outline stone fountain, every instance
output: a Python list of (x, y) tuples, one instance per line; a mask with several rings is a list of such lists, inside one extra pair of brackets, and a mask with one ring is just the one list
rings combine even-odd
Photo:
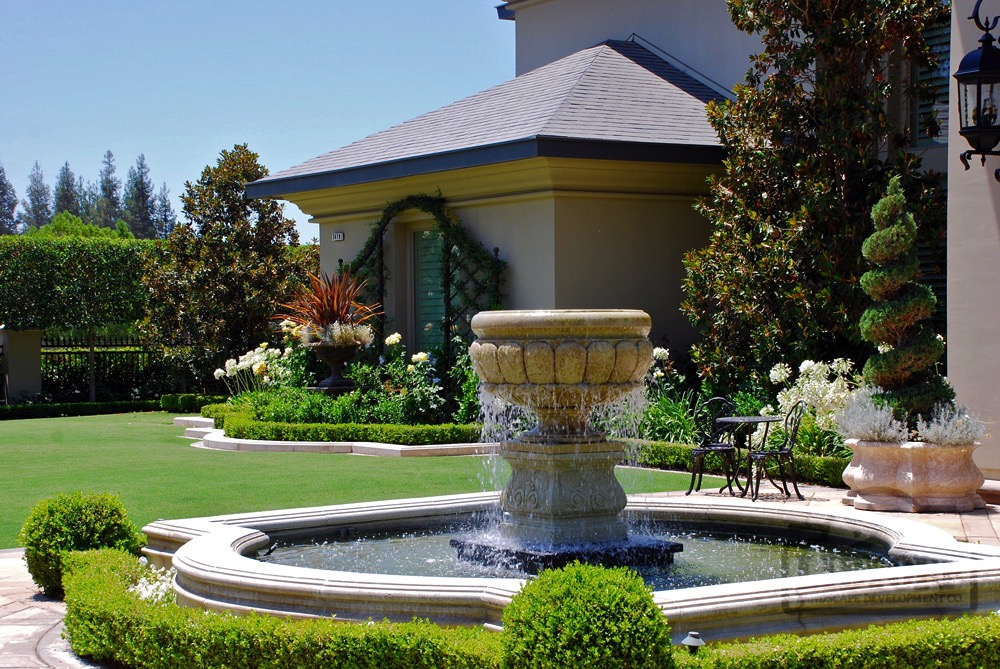
[(625, 445), (611, 440), (588, 424), (591, 411), (597, 406), (611, 404), (640, 389), (652, 360), (653, 348), (648, 339), (650, 317), (638, 310), (560, 310), (556, 311), (494, 311), (477, 313), (470, 324), (477, 337), (469, 353), (484, 390), (502, 400), (531, 409), (538, 418), (535, 428), (501, 444), (499, 454), (511, 465), (512, 474), (500, 497), (502, 519), (497, 537), (453, 540), (460, 557), (489, 563), (510, 564), (531, 573), (577, 560), (606, 564), (663, 564), (672, 562), (672, 554), (682, 549), (680, 544), (662, 541), (652, 544), (630, 541), (622, 514), (627, 498), (613, 471), (625, 456)]

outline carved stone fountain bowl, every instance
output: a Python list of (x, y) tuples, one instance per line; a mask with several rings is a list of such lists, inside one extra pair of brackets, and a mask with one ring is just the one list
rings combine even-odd
[(486, 390), (512, 403), (527, 406), (539, 413), (540, 422), (545, 422), (542, 414), (551, 411), (585, 414), (594, 406), (613, 402), (640, 386), (652, 360), (653, 348), (647, 337), (651, 326), (650, 315), (638, 310), (535, 310), (531, 311), (483, 311), (472, 318), (471, 326), (478, 339), (469, 348), (474, 367)]

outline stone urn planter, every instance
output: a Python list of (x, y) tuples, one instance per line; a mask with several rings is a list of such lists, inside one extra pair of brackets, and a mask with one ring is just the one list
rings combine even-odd
[(321, 343), (312, 343), (307, 346), (316, 354), (317, 358), (330, 368), (331, 374), (311, 389), (335, 395), (349, 392), (355, 388), (353, 382), (342, 375), (346, 363), (352, 359), (361, 345), (344, 346)]
[(981, 444), (949, 445), (921, 442), (890, 443), (849, 439), (846, 442), (853, 452), (853, 458), (841, 477), (851, 490), (844, 502), (862, 510), (922, 513), (945, 512), (965, 512), (986, 506), (977, 491), (985, 479), (972, 457), (973, 451)]

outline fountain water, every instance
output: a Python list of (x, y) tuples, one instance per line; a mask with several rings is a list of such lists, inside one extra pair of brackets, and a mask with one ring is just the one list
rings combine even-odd
[(511, 465), (511, 476), (499, 499), (503, 513), (498, 537), (454, 539), (460, 558), (517, 567), (529, 573), (579, 560), (607, 565), (668, 564), (683, 547), (673, 541), (630, 542), (622, 512), (628, 500), (613, 471), (625, 456), (625, 447), (589, 425), (590, 412), (597, 406), (610, 404), (641, 388), (652, 359), (653, 348), (647, 337), (651, 324), (646, 312), (631, 310), (572, 310), (568, 311), (494, 311), (477, 313), (470, 324), (478, 339), (470, 348), (470, 357), (486, 392), (534, 411), (538, 424), (531, 430), (501, 444), (499, 455)]

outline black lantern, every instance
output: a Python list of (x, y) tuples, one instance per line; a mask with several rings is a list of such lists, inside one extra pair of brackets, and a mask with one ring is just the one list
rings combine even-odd
[[(1000, 99), (1000, 48), (994, 45), (995, 39), (990, 33), (1000, 22), (1000, 17), (987, 18), (985, 23), (979, 18), (979, 10), (983, 0), (977, 0), (973, 13), (970, 17), (984, 34), (980, 39), (981, 46), (977, 50), (967, 53), (962, 59), (958, 69), (954, 76), (958, 83), (958, 107), (960, 128), (959, 133), (968, 141), (972, 148), (962, 153), (960, 157), (965, 169), (969, 169), (969, 157), (980, 154), (984, 165), (986, 155), (1000, 155), (994, 148), (1000, 143), (1000, 125), (998, 121), (998, 103)], [(1000, 169), (994, 175), (1000, 182)]]

